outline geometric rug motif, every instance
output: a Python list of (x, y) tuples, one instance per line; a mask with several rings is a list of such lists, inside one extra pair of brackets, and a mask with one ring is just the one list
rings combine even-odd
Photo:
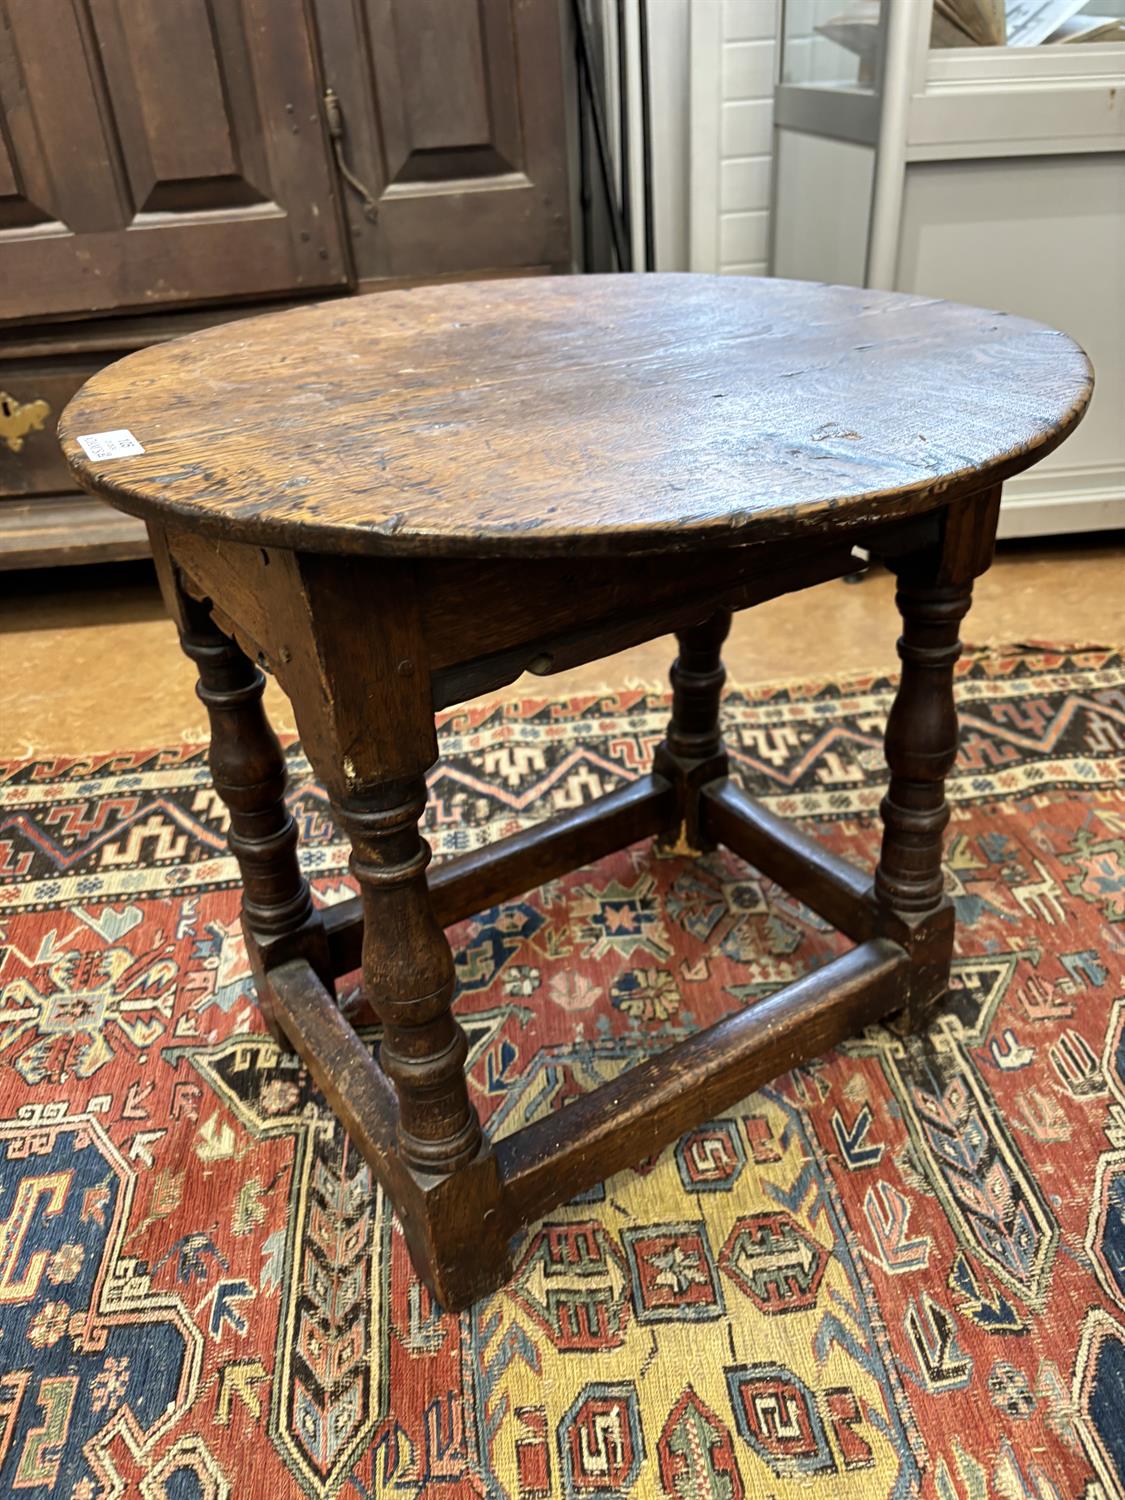
[[(509, 1286), (458, 1316), (442, 1315), (412, 1273), (398, 1223), (301, 1065), (264, 1034), (239, 929), (237, 879), (201, 746), (7, 763), (0, 768), (0, 1495), (181, 1500), (285, 1496), (677, 1497), (681, 1500), (906, 1500), (1111, 1500), (1125, 1483), (1125, 672), (1112, 651), (1034, 648), (968, 653), (956, 669), (963, 741), (950, 784), (947, 884), (959, 917), (952, 989), (929, 1034), (904, 1041), (877, 1027), (771, 1084), (530, 1227)], [(826, 963), (847, 944), (818, 918), (730, 853), (674, 858), (643, 842), (452, 929), (474, 1102), (494, 1139), (537, 1119), (685, 1035)], [(646, 770), (667, 718), (667, 698), (641, 692), (446, 712), (426, 823), (439, 862), (619, 787)], [(723, 718), (735, 772), (753, 795), (861, 864), (874, 862), (885, 773), (880, 742), (894, 681), (872, 676), (730, 693)], [(346, 852), (298, 747), (290, 747), (290, 796), (319, 905), (350, 894)]]

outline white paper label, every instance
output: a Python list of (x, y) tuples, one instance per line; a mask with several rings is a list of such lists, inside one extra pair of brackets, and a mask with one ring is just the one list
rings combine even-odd
[(126, 429), (120, 429), (90, 435), (80, 436), (76, 439), (88, 459), (97, 461), (127, 457), (143, 454), (145, 450), (130, 431)]

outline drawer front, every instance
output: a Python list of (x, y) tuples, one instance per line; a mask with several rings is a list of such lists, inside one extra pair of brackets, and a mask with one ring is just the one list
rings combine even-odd
[(0, 360), (0, 497), (72, 492), (77, 488), (62, 455), (56, 436), (56, 426), (63, 407), (86, 380), (108, 360), (96, 357), (55, 361), (31, 361), (7, 364)]

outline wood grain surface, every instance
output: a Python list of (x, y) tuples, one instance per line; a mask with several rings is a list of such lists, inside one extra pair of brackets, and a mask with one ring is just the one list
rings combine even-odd
[[(769, 279), (663, 275), (538, 278), (441, 285), (307, 307), (217, 327), (134, 354), (97, 374), (70, 403), (58, 428), (66, 456), (82, 485), (130, 512), (245, 541), (319, 551), (412, 555), (504, 556), (658, 551), (797, 535), (825, 525), (842, 530), (924, 510), (985, 488), (1036, 462), (1077, 425), (1093, 383), (1087, 358), (1069, 337), (1022, 319), (915, 296)], [(86, 461), (76, 437), (126, 427), (144, 447), (143, 456)]]

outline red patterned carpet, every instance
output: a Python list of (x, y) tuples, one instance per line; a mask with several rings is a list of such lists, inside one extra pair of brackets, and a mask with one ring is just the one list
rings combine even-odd
[[(1107, 1500), (1124, 1492), (1125, 1400), (1125, 670), (1111, 653), (1036, 650), (967, 657), (958, 674), (964, 743), (953, 781), (947, 880), (961, 919), (953, 991), (931, 1035), (904, 1045), (879, 1029), (776, 1083), (532, 1229), (511, 1286), (458, 1318), (440, 1315), (412, 1276), (400, 1235), (362, 1163), (297, 1066), (264, 1036), (251, 994), (221, 816), (199, 748), (6, 765), (0, 787), (0, 1495), (188, 1500), (230, 1496), (673, 1496), (689, 1500), (935, 1496), (935, 1500)], [(641, 845), (462, 925), (454, 934), (476, 1102), (494, 1135), (556, 1107), (650, 1051), (824, 962), (843, 940), (731, 855), (686, 862)], [(645, 769), (667, 713), (663, 699), (626, 696), (448, 714), (429, 816), (438, 859), (607, 790)], [(873, 859), (889, 681), (873, 678), (730, 695), (725, 715), (738, 775), (775, 810), (811, 822), (836, 850)], [(345, 855), (297, 751), (291, 794), (320, 900), (346, 894)]]

